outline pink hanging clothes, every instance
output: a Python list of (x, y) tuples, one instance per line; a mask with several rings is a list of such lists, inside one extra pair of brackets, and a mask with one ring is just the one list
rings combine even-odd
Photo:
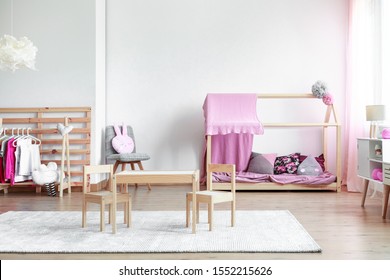
[(260, 135), (264, 133), (264, 129), (258, 119), (256, 107), (257, 103), (257, 98), (256, 94), (208, 94), (204, 102), (203, 106), (205, 122), (205, 138), (203, 160), (201, 175), (204, 181), (205, 175), (205, 164), (207, 150), (206, 139), (208, 135), (212, 135), (211, 152), (211, 162), (216, 163), (235, 164), (237, 172), (246, 170), (252, 150), (253, 139), (253, 135)]
[(10, 180), (11, 186), (13, 186), (15, 182), (14, 183), (15, 175), (15, 153), (16, 147), (13, 146), (13, 142), (16, 140), (12, 138), (7, 142), (7, 147), (5, 161), (6, 162), (5, 167), (5, 179), (6, 179)]

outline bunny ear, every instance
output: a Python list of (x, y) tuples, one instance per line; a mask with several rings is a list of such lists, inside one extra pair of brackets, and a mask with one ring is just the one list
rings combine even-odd
[(127, 136), (127, 127), (123, 122), (122, 125), (122, 135)]
[(116, 124), (114, 124), (114, 128), (116, 135), (121, 135), (121, 133), (118, 125)]

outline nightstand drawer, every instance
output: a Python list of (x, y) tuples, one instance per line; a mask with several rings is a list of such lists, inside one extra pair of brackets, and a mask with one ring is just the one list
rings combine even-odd
[(387, 185), (390, 185), (390, 164), (386, 163), (384, 163), (383, 166), (383, 183)]

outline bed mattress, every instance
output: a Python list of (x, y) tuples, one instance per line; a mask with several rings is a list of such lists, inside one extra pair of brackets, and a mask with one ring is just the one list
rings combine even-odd
[[(318, 176), (297, 175), (293, 174), (282, 174), (278, 175), (268, 174), (262, 174), (247, 172), (237, 172), (236, 177), (236, 182), (249, 183), (261, 183), (272, 182), (280, 184), (294, 184), (317, 185), (315, 184), (321, 185), (334, 183), (336, 180), (336, 176), (331, 173), (326, 171), (322, 174)], [(230, 182), (230, 178), (229, 174), (223, 173), (213, 173), (213, 182)]]

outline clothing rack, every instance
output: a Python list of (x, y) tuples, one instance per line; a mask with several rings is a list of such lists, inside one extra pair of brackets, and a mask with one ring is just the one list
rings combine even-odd
[[(49, 162), (55, 162), (60, 170), (61, 164), (62, 148), (63, 138), (57, 128), (57, 123), (63, 123), (67, 116), (69, 124), (74, 127), (69, 136), (69, 143), (70, 167), (72, 175), (72, 187), (82, 187), (82, 166), (90, 164), (91, 125), (91, 107), (36, 107), (34, 108), (0, 108), (0, 128), (15, 128), (26, 127), (30, 128), (29, 133), (40, 139), (41, 143), (40, 147), (41, 163), (46, 164)], [(20, 187), (34, 187), (37, 193), (41, 192), (41, 186), (36, 185), (31, 181), (16, 183), (12, 186), (8, 183), (0, 183), (0, 189), (7, 193), (9, 188)]]

